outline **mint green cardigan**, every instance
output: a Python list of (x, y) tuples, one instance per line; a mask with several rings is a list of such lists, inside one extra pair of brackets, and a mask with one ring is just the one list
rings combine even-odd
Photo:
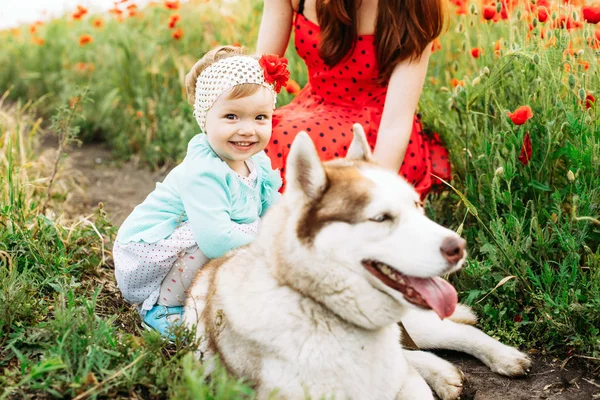
[(257, 178), (255, 189), (250, 188), (241, 182), (237, 175), (211, 148), (204, 134), (198, 134), (189, 142), (187, 153), (183, 161), (169, 173), (162, 183), (157, 183), (156, 188), (141, 204), (137, 206), (120, 227), (116, 240), (121, 243), (137, 242), (154, 243), (171, 235), (180, 223), (189, 220), (191, 229), (201, 251), (209, 258), (216, 258), (235, 248), (250, 243), (255, 237), (233, 228), (233, 223), (248, 224), (253, 222), (263, 215), (279, 195), (278, 190), (282, 183), (279, 172), (272, 169), (270, 160), (263, 151), (251, 157), (257, 172)]

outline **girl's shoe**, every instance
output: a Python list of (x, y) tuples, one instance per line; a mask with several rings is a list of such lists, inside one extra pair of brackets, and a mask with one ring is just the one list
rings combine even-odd
[(169, 339), (174, 339), (171, 327), (179, 324), (184, 310), (183, 306), (175, 306), (169, 307), (160, 305), (156, 305), (147, 312), (143, 320), (142, 324), (146, 329), (159, 331), (158, 332), (163, 336)]

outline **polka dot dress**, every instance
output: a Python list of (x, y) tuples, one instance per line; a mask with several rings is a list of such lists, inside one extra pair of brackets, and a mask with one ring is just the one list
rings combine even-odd
[[(157, 303), (168, 306), (182, 305), (187, 294), (187, 290), (197, 272), (209, 260), (199, 249), (188, 220), (180, 224), (170, 236), (155, 243), (134, 242), (128, 243), (115, 242), (113, 253), (116, 280), (124, 298), (130, 303), (137, 305), (142, 316)], [(232, 228), (239, 231), (257, 236), (260, 225), (260, 219), (250, 224), (240, 224), (232, 222)], [(251, 188), (255, 188), (258, 172), (250, 159), (247, 163), (251, 174), (247, 177), (237, 175), (242, 183)]]
[[(288, 153), (295, 136), (299, 131), (305, 131), (310, 135), (318, 150), (320, 157), (324, 161), (339, 157), (344, 157), (352, 140), (352, 125), (357, 122), (364, 127), (370, 147), (374, 149), (387, 91), (387, 87), (377, 83), (378, 73), (373, 35), (360, 35), (354, 48), (348, 56), (332, 68), (328, 67), (318, 55), (319, 27), (301, 14), (297, 14), (295, 20), (295, 45), (298, 53), (308, 66), (309, 82), (291, 103), (276, 110), (273, 119), (273, 132), (271, 140), (265, 151), (271, 159), (273, 168), (280, 168), (285, 185), (285, 165)], [(404, 161), (399, 172), (424, 197), (439, 180), (433, 178), (432, 173), (448, 181), (451, 172), (447, 151), (441, 144), (437, 134), (427, 135), (423, 133), (419, 117), (415, 116), (412, 132)]]

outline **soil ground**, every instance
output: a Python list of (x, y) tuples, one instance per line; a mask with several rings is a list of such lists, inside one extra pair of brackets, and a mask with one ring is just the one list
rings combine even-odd
[[(534, 355), (537, 351), (531, 350), (534, 365), (528, 377), (519, 379), (511, 379), (500, 376), (492, 372), (475, 358), (460, 353), (448, 352), (439, 352), (441, 356), (457, 365), (465, 374), (467, 382), (461, 399), (485, 400), (547, 399), (551, 400), (600, 399), (600, 366), (586, 366), (581, 360), (574, 358), (567, 360)], [(118, 162), (113, 160), (108, 149), (99, 144), (92, 144), (69, 151), (69, 155), (71, 172), (79, 178), (83, 190), (74, 193), (66, 200), (71, 217), (93, 213), (99, 202), (103, 203), (111, 221), (118, 226), (127, 216), (154, 188), (156, 182), (163, 179), (167, 171), (154, 172), (138, 167), (135, 162)]]

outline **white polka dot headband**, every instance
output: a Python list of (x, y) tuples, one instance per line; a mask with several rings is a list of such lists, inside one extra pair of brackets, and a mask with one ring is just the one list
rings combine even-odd
[(269, 89), (273, 95), (273, 108), (275, 108), (277, 93), (290, 76), (287, 70), (287, 59), (272, 55), (263, 56), (259, 59), (245, 55), (224, 58), (207, 67), (199, 76), (196, 83), (194, 110), (194, 115), (201, 129), (205, 133), (206, 123), (206, 114), (220, 95), (235, 86), (248, 83), (260, 85)]

